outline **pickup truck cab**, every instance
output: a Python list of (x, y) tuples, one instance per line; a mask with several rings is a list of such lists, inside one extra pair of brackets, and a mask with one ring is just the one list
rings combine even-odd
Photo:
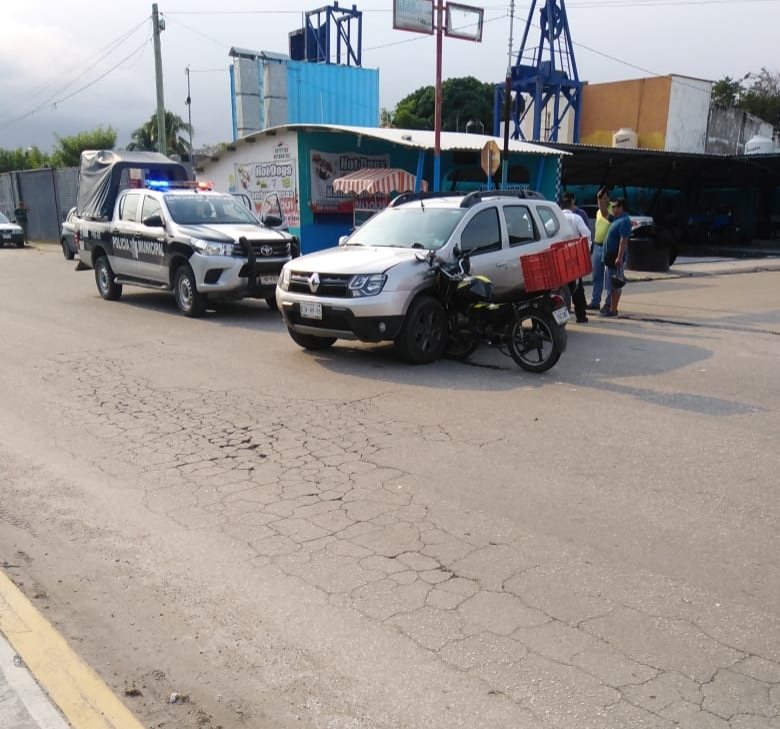
[(420, 254), (433, 249), (440, 260), (453, 261), (456, 249), (470, 254), (471, 274), (487, 276), (492, 282), (494, 301), (508, 301), (524, 297), (524, 284), (520, 256), (548, 249), (552, 244), (571, 239), (572, 231), (560, 208), (536, 192), (519, 190), (463, 193), (405, 193), (394, 199), (389, 207), (373, 216), (336, 247), (306, 255), (285, 264), (276, 290), (277, 302), (292, 339), (306, 349), (319, 350), (332, 346), (338, 338), (370, 342), (393, 341), (404, 351), (414, 353), (415, 341), (399, 342), (404, 337), (414, 338), (414, 328), (405, 325), (414, 301), (430, 295), (433, 284), (429, 267), (420, 261)]
[(102, 297), (109, 300), (120, 299), (125, 284), (173, 292), (178, 308), (187, 316), (194, 317), (203, 314), (210, 299), (262, 298), (275, 310), (275, 287), (282, 267), (290, 258), (295, 237), (265, 225), (233, 195), (211, 191), (209, 185), (164, 176), (155, 180), (147, 176), (141, 187), (129, 187), (116, 193), (110, 220), (88, 217), (90, 207), (82, 197), (82, 180), (80, 176), (79, 201), (84, 203), (84, 215), (76, 218), (80, 263), (95, 270), (96, 285)]

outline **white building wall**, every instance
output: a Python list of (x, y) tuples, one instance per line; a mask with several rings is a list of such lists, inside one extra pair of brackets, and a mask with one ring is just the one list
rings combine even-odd
[(247, 197), (257, 213), (262, 212), (263, 200), (272, 193), (278, 194), (288, 224), (294, 232), (300, 224), (300, 203), (298, 171), (298, 137), (296, 131), (270, 135), (258, 134), (251, 137), (253, 141), (247, 142), (246, 138), (237, 140), (202, 164), (197, 176), (199, 180), (213, 182), (215, 190)]
[(680, 76), (672, 76), (671, 88), (665, 140), (665, 151), (696, 153), (704, 153), (706, 149), (708, 120), (711, 100), (712, 82)]

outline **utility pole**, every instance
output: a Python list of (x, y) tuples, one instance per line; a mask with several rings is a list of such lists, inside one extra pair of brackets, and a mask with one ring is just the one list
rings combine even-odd
[(160, 34), (165, 28), (165, 21), (159, 17), (158, 6), (155, 2), (152, 7), (153, 38), (155, 67), (157, 110), (158, 150), (160, 153), (167, 156), (167, 147), (165, 121), (165, 112), (161, 53)]
[(188, 111), (188, 122), (189, 152), (189, 162), (194, 172), (193, 146), (192, 135), (191, 95), (190, 84), (190, 68), (188, 64), (185, 70), (187, 81), (187, 92), (186, 103)]
[(505, 80), (504, 102), (504, 124), (503, 147), (502, 172), (502, 178), (501, 187), (506, 190), (508, 181), (509, 153), (509, 135), (510, 113), (512, 82), (513, 44), (513, 26), (515, 2), (511, 0), (510, 5), (510, 25), (508, 46), (508, 61)]

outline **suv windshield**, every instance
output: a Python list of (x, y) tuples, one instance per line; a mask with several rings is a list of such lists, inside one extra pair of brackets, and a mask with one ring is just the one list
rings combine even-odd
[(186, 225), (219, 224), (241, 224), (246, 223), (257, 225), (258, 219), (238, 200), (232, 196), (207, 196), (195, 194), (189, 195), (180, 195), (170, 194), (163, 197), (172, 218), (177, 224)]
[(9, 219), (2, 213), (0, 213), (0, 224), (5, 224), (10, 223)]
[(438, 249), (448, 241), (454, 229), (467, 210), (463, 208), (438, 208), (418, 206), (405, 206), (397, 208), (389, 208), (370, 218), (349, 238), (348, 245), (409, 248)]

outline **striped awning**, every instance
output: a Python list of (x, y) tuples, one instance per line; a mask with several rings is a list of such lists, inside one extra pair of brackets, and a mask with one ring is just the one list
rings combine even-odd
[[(393, 192), (415, 191), (415, 175), (402, 169), (392, 168), (385, 168), (381, 169), (365, 169), (356, 171), (337, 178), (333, 182), (333, 190), (347, 193), (375, 195), (389, 195)], [(427, 191), (428, 187), (426, 180), (421, 181), (421, 191)]]

